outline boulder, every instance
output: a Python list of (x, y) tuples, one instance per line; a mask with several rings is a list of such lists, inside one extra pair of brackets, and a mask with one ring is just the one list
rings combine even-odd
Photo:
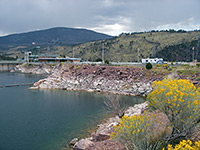
[(46, 81), (46, 79), (42, 79), (37, 82), (33, 84), (35, 85), (33, 86), (37, 87), (41, 84)]
[(30, 87), (27, 89), (38, 89), (38, 87)]
[(74, 144), (78, 142), (78, 138), (75, 138), (70, 141), (70, 145), (76, 145)]
[(137, 115), (143, 113), (147, 108), (148, 110), (148, 104), (146, 101), (145, 103), (139, 104), (134, 105), (133, 107), (129, 107), (129, 109), (125, 111), (125, 115), (131, 117), (133, 115)]
[(106, 140), (110, 138), (110, 134), (112, 134), (108, 131), (110, 130), (104, 130), (100, 131), (100, 132), (96, 134), (92, 134), (92, 138), (96, 141), (102, 141)]
[(87, 150), (89, 147), (94, 145), (94, 143), (90, 140), (87, 138), (86, 139), (82, 139), (75, 144), (73, 148), (73, 150)]
[(106, 140), (97, 142), (93, 145), (93, 146), (88, 149), (89, 150), (126, 150), (126, 149), (123, 144), (120, 143), (116, 141), (109, 139)]
[(192, 81), (194, 85), (199, 83), (198, 82), (198, 81)]
[(119, 117), (117, 116), (112, 118), (111, 118), (105, 123), (98, 125), (99, 128), (97, 130), (95, 134), (92, 134), (92, 139), (93, 137), (94, 141), (102, 141), (106, 140), (110, 138), (110, 134), (115, 130), (113, 130), (113, 126), (114, 126), (118, 125), (119, 121)]

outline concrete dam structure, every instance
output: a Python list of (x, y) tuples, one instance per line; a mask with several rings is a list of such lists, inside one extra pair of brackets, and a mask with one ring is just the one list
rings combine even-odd
[(10, 70), (14, 69), (15, 66), (19, 64), (22, 64), (22, 62), (14, 61), (0, 61), (0, 72), (3, 72), (12, 71)]

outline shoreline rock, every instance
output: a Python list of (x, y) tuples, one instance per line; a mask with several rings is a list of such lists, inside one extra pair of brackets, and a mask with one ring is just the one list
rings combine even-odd
[[(117, 116), (110, 118), (104, 123), (98, 125), (98, 130), (97, 128), (96, 132), (91, 134), (91, 137), (83, 139), (81, 139), (74, 145), (73, 149), (76, 150), (100, 150), (99, 147), (103, 148), (102, 147), (102, 144), (105, 148), (111, 147), (113, 148), (109, 148), (113, 150), (117, 148), (120, 150), (126, 149), (124, 147), (124, 146), (119, 143), (115, 141), (111, 141), (110, 139), (110, 135), (114, 130), (113, 126), (115, 126), (119, 124), (119, 122), (120, 118)], [(125, 111), (125, 115), (128, 116), (136, 115), (141, 114), (148, 108), (148, 103), (146, 102), (143, 103), (134, 105), (133, 107), (130, 107)], [(105, 144), (106, 142), (107, 144), (107, 145)]]
[[(114, 130), (113, 126), (118, 125), (119, 123), (120, 118), (117, 116), (115, 117), (109, 118), (106, 122), (99, 125), (98, 126), (98, 130), (97, 128), (96, 132), (91, 134), (91, 137), (83, 139), (80, 139), (75, 145), (77, 146), (72, 148), (75, 150), (83, 150), (83, 148), (82, 147), (78, 147), (78, 145), (80, 145), (83, 143), (91, 143), (89, 144), (85, 144), (84, 150), (117, 150), (126, 150), (126, 148), (122, 144), (117, 141), (111, 140), (110, 137), (111, 134)], [(136, 115), (143, 114), (146, 109), (147, 111), (147, 115), (151, 116), (155, 116), (154, 132), (154, 136), (152, 138), (153, 140), (157, 139), (161, 136), (164, 135), (171, 134), (171, 128), (169, 128), (170, 122), (166, 114), (163, 113), (157, 110), (150, 112), (148, 110), (148, 103), (146, 102), (143, 103), (134, 105), (133, 107), (130, 107), (125, 111), (125, 115), (130, 117), (131, 116)]]
[[(39, 89), (59, 89), (80, 91), (110, 93), (117, 94), (146, 96), (152, 89), (151, 84), (154, 79), (147, 79), (143, 68), (138, 68), (134, 67), (130, 68), (126, 67), (104, 66), (99, 66), (79, 65), (81, 66), (73, 65), (66, 64), (61, 66), (57, 66), (51, 74), (45, 79), (40, 80), (33, 85)], [(36, 69), (33, 69), (34, 74)], [(30, 70), (29, 70), (25, 72), (30, 72)], [(25, 69), (20, 69), (23, 70)]]

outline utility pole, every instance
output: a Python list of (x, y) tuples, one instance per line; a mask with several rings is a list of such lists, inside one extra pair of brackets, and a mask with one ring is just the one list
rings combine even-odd
[(104, 42), (102, 45), (102, 64), (104, 64), (105, 63), (104, 58)]
[(194, 52), (195, 48), (194, 47), (192, 48), (193, 52), (193, 63), (194, 61)]
[(137, 61), (139, 64), (139, 51), (140, 49), (138, 47), (137, 52)]

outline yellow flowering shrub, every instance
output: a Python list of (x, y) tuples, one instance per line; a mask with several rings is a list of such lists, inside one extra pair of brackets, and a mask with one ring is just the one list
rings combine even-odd
[(111, 135), (111, 139), (112, 139), (116, 140), (125, 145), (126, 148), (129, 149), (146, 150), (144, 149), (152, 150), (150, 149), (154, 150), (158, 149), (160, 145), (157, 143), (150, 143), (150, 137), (154, 136), (153, 135), (153, 119), (150, 119), (150, 116), (147, 116), (145, 111), (144, 115), (140, 115), (136, 116), (136, 115), (130, 117), (126, 116), (122, 117), (118, 126), (114, 126), (114, 128), (115, 132), (112, 132)]
[(160, 67), (162, 65), (160, 64), (156, 64), (156, 67)]
[(163, 67), (167, 67), (169, 65), (167, 64), (163, 64)]
[(198, 120), (200, 120), (200, 89), (195, 87), (189, 80), (180, 79), (180, 80), (165, 79), (162, 81), (156, 81), (152, 83), (153, 90), (147, 97), (148, 102), (149, 100), (149, 108), (158, 109), (167, 115), (169, 120), (170, 120), (172, 129), (172, 134), (167, 137), (167, 141), (173, 140), (182, 137), (180, 138), (186, 137), (186, 138), (191, 134), (191, 130), (194, 128), (197, 123)]
[[(193, 144), (192, 143), (190, 140), (186, 140), (188, 141), (184, 140), (182, 141), (173, 148), (172, 145), (168, 144), (168, 146), (167, 150), (200, 150), (200, 141), (196, 142)], [(165, 150), (164, 147), (163, 150)]]

